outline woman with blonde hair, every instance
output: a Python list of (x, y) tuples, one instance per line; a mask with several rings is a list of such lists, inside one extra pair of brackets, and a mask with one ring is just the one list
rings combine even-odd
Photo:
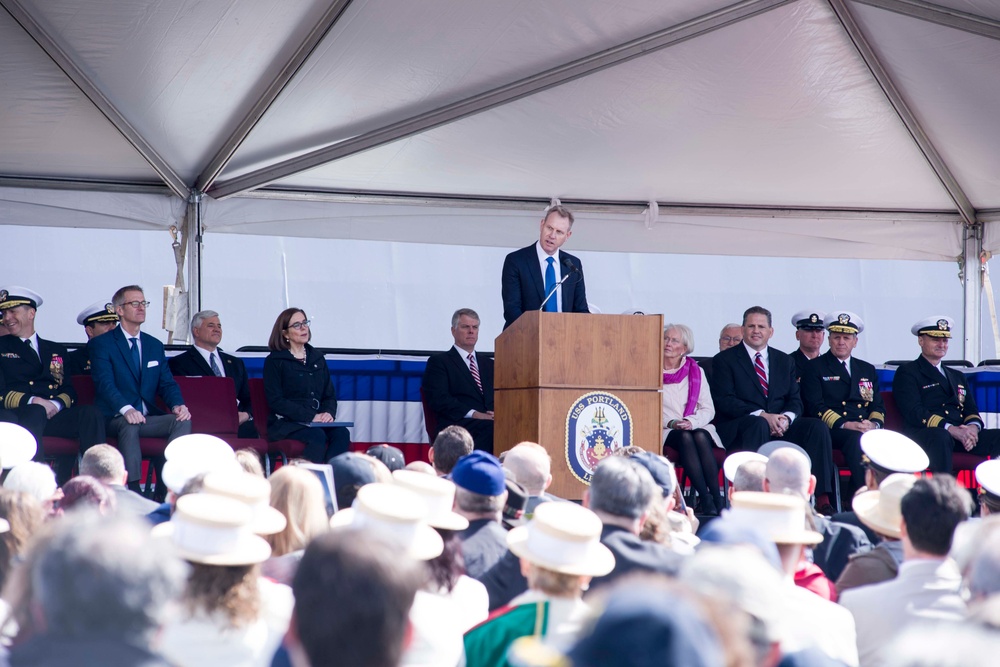
[(306, 546), (317, 536), (329, 530), (323, 486), (314, 474), (308, 470), (297, 466), (283, 466), (270, 476), (271, 492), (270, 505), (288, 519), (284, 530), (264, 537), (272, 547), (272, 557), (263, 564), (263, 576), (289, 585)]

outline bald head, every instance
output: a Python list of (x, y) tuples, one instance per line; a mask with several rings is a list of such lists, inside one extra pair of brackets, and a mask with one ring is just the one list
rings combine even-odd
[(754, 460), (745, 462), (738, 467), (733, 477), (732, 490), (736, 492), (748, 491), (759, 492), (764, 492), (764, 482), (766, 474), (766, 462), (758, 460)]
[(512, 476), (514, 481), (521, 485), (532, 496), (539, 496), (551, 484), (551, 459), (547, 451), (541, 446), (532, 442), (523, 442), (508, 450), (503, 460), (503, 468)]
[(811, 494), (810, 490), (811, 482), (810, 463), (807, 457), (800, 452), (789, 447), (785, 447), (776, 450), (772, 453), (766, 464), (765, 490), (769, 492), (797, 495), (807, 500)]

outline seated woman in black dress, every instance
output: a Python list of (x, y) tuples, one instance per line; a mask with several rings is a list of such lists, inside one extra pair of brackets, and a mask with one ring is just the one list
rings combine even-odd
[(268, 439), (272, 441), (287, 439), (299, 440), (305, 444), (303, 457), (314, 462), (324, 463), (334, 456), (347, 451), (350, 444), (350, 434), (346, 427), (321, 427), (308, 425), (334, 422), (337, 410), (337, 399), (324, 356), (310, 345), (311, 333), (305, 312), (297, 308), (288, 308), (279, 315), (272, 329), (268, 345), (271, 352), (264, 361), (263, 376), (266, 395), (271, 413), (268, 418)]

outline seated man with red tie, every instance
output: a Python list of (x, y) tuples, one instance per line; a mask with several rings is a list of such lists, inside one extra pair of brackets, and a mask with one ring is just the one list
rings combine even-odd
[(797, 444), (805, 450), (812, 463), (812, 473), (816, 478), (816, 510), (823, 514), (832, 515), (834, 511), (830, 498), (835, 483), (830, 430), (821, 420), (804, 416), (799, 384), (796, 380), (796, 366), (790, 356), (767, 345), (773, 334), (771, 312), (755, 305), (745, 311), (743, 321), (743, 343), (716, 354), (713, 360), (712, 394), (716, 409), (716, 429), (727, 451), (756, 451), (768, 440), (783, 440)]
[[(28, 289), (16, 285), (0, 290), (0, 310), (3, 314), (3, 320), (10, 333), (0, 339), (0, 395), (3, 399), (3, 407), (13, 412), (22, 426), (32, 433), (37, 443), (36, 458), (44, 458), (42, 434), (79, 440), (81, 452), (93, 445), (105, 442), (105, 423), (97, 407), (75, 405), (76, 395), (65, 368), (68, 353), (65, 347), (38, 336), (35, 329), (36, 309), (42, 305), (42, 296)], [(59, 462), (57, 475), (60, 483), (68, 481), (76, 457), (65, 457)]]
[(451, 331), (455, 344), (449, 351), (429, 357), (423, 379), (424, 398), (430, 409), (436, 414), (438, 431), (455, 424), (462, 426), (472, 435), (475, 449), (493, 453), (493, 441), (494, 396), (493, 389), (493, 358), (475, 352), (480, 323), (479, 315), (473, 309), (461, 308), (453, 314)]
[(222, 338), (222, 327), (219, 314), (211, 310), (204, 310), (195, 314), (191, 322), (191, 329), (194, 345), (188, 350), (170, 359), (168, 364), (174, 376), (206, 376), (229, 377), (235, 382), (239, 423), (239, 438), (257, 438), (258, 434), (252, 420), (248, 375), (243, 360), (225, 353), (219, 348)]

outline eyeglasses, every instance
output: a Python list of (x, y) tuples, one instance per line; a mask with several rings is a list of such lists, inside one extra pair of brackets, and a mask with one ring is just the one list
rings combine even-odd
[(290, 329), (300, 330), (304, 328), (308, 328), (311, 324), (311, 320), (306, 320), (290, 324), (285, 328), (292, 328)]
[(125, 302), (121, 305), (126, 306), (124, 305), (130, 306), (135, 309), (144, 308), (150, 305), (150, 301), (128, 301), (130, 302)]
[(742, 342), (742, 337), (738, 337), (722, 336), (719, 340), (723, 343), (734, 343), (734, 344)]

